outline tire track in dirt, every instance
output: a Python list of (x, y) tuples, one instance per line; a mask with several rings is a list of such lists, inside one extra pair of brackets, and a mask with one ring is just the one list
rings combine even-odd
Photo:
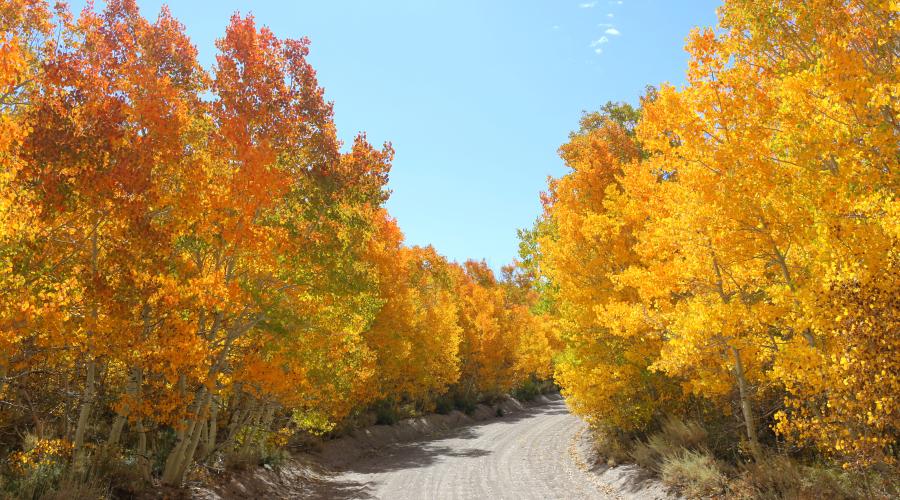
[(359, 486), (336, 496), (334, 492), (323, 492), (323, 498), (371, 498), (404, 500), (434, 498), (454, 500), (483, 498), (502, 499), (616, 499), (572, 453), (571, 443), (584, 432), (585, 422), (569, 413), (563, 400), (551, 403), (455, 430), (438, 438), (395, 445), (349, 465), (333, 478), (344, 485), (353, 484)]

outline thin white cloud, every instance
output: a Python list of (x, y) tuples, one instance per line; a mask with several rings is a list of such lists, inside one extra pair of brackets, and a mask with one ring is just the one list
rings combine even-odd
[(558, 25), (553, 25), (552, 28), (554, 30), (559, 30), (560, 28), (560, 26)]
[(611, 35), (613, 36), (617, 36), (621, 34), (621, 32), (615, 28), (607, 28), (609, 29), (605, 30), (605, 34)]
[(598, 26), (601, 27), (612, 27), (615, 25), (611, 23), (599, 23)]
[(599, 55), (603, 53), (603, 49), (600, 47), (598, 47), (594, 49), (594, 52)]
[(602, 36), (602, 37), (598, 39), (591, 42), (590, 47), (594, 47), (595, 48), (601, 45), (609, 42), (609, 40), (606, 36)]
[(587, 2), (578, 4), (579, 8), (591, 8), (595, 7), (597, 3), (596, 1), (591, 1), (593, 2)]
[(614, 16), (614, 14), (612, 13), (608, 13), (607, 16), (609, 18), (613, 18)]

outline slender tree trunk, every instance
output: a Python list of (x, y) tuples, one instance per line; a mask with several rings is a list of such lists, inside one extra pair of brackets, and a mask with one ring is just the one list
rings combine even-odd
[[(180, 375), (178, 382), (178, 389), (179, 397), (183, 401), (186, 397), (186, 379), (184, 375)], [(183, 441), (185, 433), (185, 429), (187, 425), (187, 421), (184, 419), (182, 419), (176, 431), (176, 436), (177, 442)]]
[[(117, 445), (120, 439), (123, 428), (127, 421), (131, 411), (130, 404), (136, 401), (142, 388), (142, 374), (143, 370), (138, 366), (134, 366), (130, 371), (129, 378), (126, 388), (126, 395), (128, 400), (118, 412), (111, 429), (107, 443), (107, 447), (112, 447)], [(141, 318), (143, 323), (141, 335), (141, 341), (146, 340), (150, 333), (151, 327), (149, 315), (150, 311), (149, 305), (145, 303), (141, 312)]]
[(137, 454), (138, 460), (138, 466), (143, 480), (149, 482), (152, 474), (151, 467), (151, 462), (147, 447), (147, 441), (146, 430), (144, 427), (142, 418), (138, 418), (135, 424), (135, 431), (138, 436)]
[[(145, 481), (150, 482), (152, 473), (151, 468), (151, 462), (147, 447), (147, 437), (146, 430), (143, 423), (143, 418), (139, 415), (135, 423), (135, 430), (138, 439), (137, 454), (139, 462), (138, 466), (142, 477)], [(142, 401), (143, 397), (142, 386), (143, 388), (143, 370), (136, 368), (136, 384), (138, 391), (138, 402)]]
[[(162, 479), (163, 483), (175, 486), (180, 485), (187, 469), (193, 461), (200, 440), (201, 434), (199, 426), (207, 425), (208, 412), (212, 394), (202, 383), (195, 396), (196, 408), (190, 421), (187, 430), (179, 440), (167, 459)], [(210, 368), (207, 374), (207, 380), (214, 380), (224, 367), (232, 342), (244, 331), (237, 330), (228, 332), (225, 342), (215, 361)], [(213, 336), (221, 325), (221, 314), (217, 314), (213, 322), (209, 336)]]
[[(185, 473), (192, 462), (201, 438), (200, 425), (207, 425), (208, 413), (211, 399), (213, 395), (202, 382), (195, 396), (197, 405), (189, 424), (187, 431), (178, 442), (167, 459), (162, 479), (163, 483), (176, 486), (181, 484)], [(225, 366), (231, 345), (235, 340), (255, 326), (262, 318), (257, 318), (244, 324), (236, 324), (227, 329), (223, 327), (223, 318), (222, 313), (216, 313), (208, 332), (204, 331), (204, 325), (198, 325), (198, 334), (212, 340), (220, 329), (225, 329), (225, 338), (224, 343), (215, 360), (210, 367), (207, 374), (206, 380), (212, 385)]]
[[(74, 451), (73, 456), (76, 465), (76, 469), (81, 467), (84, 456), (84, 440), (96, 394), (96, 360), (92, 351), (92, 338), (94, 334), (93, 329), (99, 316), (97, 305), (95, 302), (91, 307), (90, 317), (92, 321), (91, 328), (87, 331), (88, 345), (85, 387), (83, 395), (73, 443)], [(99, 251), (97, 237), (97, 233), (99, 229), (99, 220), (91, 234), (91, 270), (94, 280), (98, 278), (99, 273), (98, 269)]]
[[(256, 429), (258, 427), (262, 413), (262, 408), (257, 406), (256, 406), (248, 411), (249, 418), (247, 422), (246, 426), (252, 429)], [(253, 444), (253, 436), (252, 434), (248, 436), (244, 436), (244, 440), (241, 444), (241, 452), (245, 452), (249, 451), (251, 446)]]
[[(205, 449), (208, 440), (208, 436), (209, 428), (207, 419), (204, 419), (199, 426), (200, 432), (200, 436), (201, 450)], [(209, 413), (211, 413), (211, 404)]]
[[(786, 260), (786, 256), (773, 241), (773, 250), (776, 262), (781, 270), (786, 283), (792, 292), (795, 292), (797, 288), (794, 280), (791, 274)], [(816, 343), (815, 338), (810, 328), (806, 328), (802, 333), (802, 335), (810, 347), (816, 347)], [(794, 300), (797, 301), (796, 297)]]
[(226, 441), (232, 442), (241, 424), (248, 407), (248, 397), (244, 395), (239, 386), (235, 389), (235, 394), (232, 400), (232, 412), (227, 429)]
[[(176, 428), (176, 443), (172, 450), (171, 449), (165, 463), (163, 473), (163, 477), (165, 477), (168, 471), (172, 466), (171, 464), (174, 460), (175, 455), (179, 453), (187, 434), (186, 431), (189, 423), (187, 418), (182, 418)], [(184, 375), (179, 375), (178, 388), (179, 397), (183, 400), (186, 398), (186, 380)]]
[(252, 421), (256, 418), (256, 407), (254, 403), (254, 399), (247, 395), (243, 395), (240, 399), (240, 404), (234, 411), (230, 420), (226, 436), (221, 446), (226, 447), (234, 445), (242, 429), (252, 425)]
[(71, 437), (71, 426), (70, 417), (72, 410), (72, 399), (70, 393), (70, 382), (68, 374), (64, 375), (65, 381), (65, 402), (63, 432), (63, 436), (69, 440)]
[(120, 439), (124, 427), (130, 413), (130, 402), (136, 399), (139, 387), (138, 386), (141, 375), (141, 369), (137, 367), (132, 369), (126, 391), (126, 396), (128, 400), (117, 414), (111, 428), (107, 443), (107, 447), (111, 448), (117, 445)]
[(269, 403), (264, 403), (252, 410), (252, 419), (248, 425), (254, 432), (244, 440), (241, 447), (242, 451), (249, 452), (252, 446), (258, 446), (262, 444), (258, 437), (264, 432), (268, 431), (274, 418), (274, 412), (275, 408), (273, 404)]
[(217, 424), (219, 400), (218, 396), (213, 396), (211, 404), (208, 429), (206, 433), (206, 439), (202, 453), (203, 457), (205, 458), (211, 455), (215, 449), (217, 437)]
[(84, 454), (84, 445), (86, 430), (87, 429), (95, 395), (96, 362), (92, 356), (87, 363), (85, 389), (83, 395), (74, 437), (74, 456), (77, 466), (82, 465)]
[(176, 477), (179, 482), (183, 481), (184, 476), (190, 466), (193, 462), (203, 431), (206, 425), (206, 420), (209, 406), (210, 396), (207, 395), (205, 404), (202, 409), (202, 413), (197, 416), (192, 434), (180, 463), (175, 473)]
[(753, 413), (749, 390), (745, 375), (743, 364), (739, 350), (733, 347), (731, 349), (734, 357), (735, 365), (734, 373), (738, 383), (740, 402), (751, 453), (756, 461), (761, 461), (763, 457), (760, 446), (756, 430), (755, 419)]
[[(194, 415), (189, 419), (183, 420), (178, 430), (176, 444), (167, 457), (161, 480), (165, 484), (179, 487), (183, 479), (182, 466), (187, 451), (190, 446), (198, 420), (203, 413), (207, 394), (204, 386), (201, 384), (194, 397), (193, 408), (189, 413)], [(215, 334), (221, 316), (217, 314), (209, 332), (206, 331), (206, 311), (201, 309), (198, 324), (197, 335), (201, 337), (211, 337)], [(179, 380), (183, 398), (185, 391), (185, 379), (183, 375)], [(217, 369), (217, 363), (210, 367), (209, 374), (214, 373)]]
[(776, 262), (781, 270), (786, 283), (789, 287), (791, 291), (796, 291), (796, 287), (793, 279), (788, 267), (785, 254), (773, 242), (773, 250), (776, 258)]
[(3, 352), (0, 356), (0, 396), (2, 396), (6, 381), (8, 373), (8, 354)]
[(127, 405), (115, 418), (106, 443), (107, 448), (112, 448), (117, 446), (126, 422), (127, 420), (128, 409)]
[(167, 458), (163, 473), (161, 480), (165, 484), (176, 486), (181, 484), (183, 477), (182, 473), (184, 460), (194, 438), (195, 433), (199, 421), (204, 414), (207, 400), (207, 391), (201, 386), (195, 398), (195, 408), (192, 412), (192, 417), (186, 421), (187, 426), (183, 431), (175, 446)]
[(268, 432), (271, 428), (272, 423), (274, 419), (275, 405), (274, 403), (268, 403), (265, 408), (264, 416), (259, 427), (264, 431)]
[(20, 396), (27, 405), (34, 425), (35, 433), (38, 437), (42, 439), (46, 437), (43, 422), (39, 416), (39, 412), (35, 410), (34, 404), (28, 392), (23, 389), (20, 389)]

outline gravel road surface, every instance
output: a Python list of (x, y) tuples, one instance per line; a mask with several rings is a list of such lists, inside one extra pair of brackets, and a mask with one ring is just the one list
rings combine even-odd
[(604, 493), (604, 484), (597, 484), (596, 478), (577, 465), (570, 450), (585, 426), (582, 420), (570, 414), (563, 401), (555, 402), (455, 430), (438, 438), (391, 446), (375, 455), (365, 457), (348, 466), (333, 478), (327, 491), (322, 492), (322, 498), (403, 499), (603, 499), (616, 497)]

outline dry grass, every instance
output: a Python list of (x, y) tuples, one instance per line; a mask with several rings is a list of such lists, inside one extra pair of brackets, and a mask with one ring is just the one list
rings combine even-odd
[(676, 454), (666, 457), (660, 467), (660, 474), (664, 482), (668, 485), (676, 488), (689, 498), (697, 498), (706, 497), (723, 493), (727, 483), (727, 477), (722, 471), (721, 465), (707, 452), (702, 451), (682, 450)]
[(100, 500), (110, 498), (110, 492), (108, 488), (102, 485), (101, 481), (86, 481), (74, 478), (66, 478), (58, 483), (54, 488), (40, 496), (40, 500)]
[(635, 441), (630, 452), (630, 456), (635, 462), (643, 467), (661, 474), (663, 465), (668, 459), (677, 457), (684, 451), (705, 450), (708, 434), (697, 422), (684, 421), (675, 417), (667, 417), (662, 423), (660, 431), (651, 435), (644, 441)]
[(630, 458), (629, 449), (631, 445), (631, 441), (626, 436), (601, 428), (591, 428), (591, 434), (593, 447), (597, 457), (605, 461), (610, 465), (626, 462)]
[(698, 423), (670, 417), (661, 422), (658, 431), (641, 440), (628, 441), (612, 432), (594, 432), (595, 446), (604, 457), (614, 457), (617, 462), (623, 460), (623, 455), (644, 468), (658, 474), (664, 482), (688, 498), (783, 499), (811, 500), (852, 499), (887, 499), (900, 498), (900, 471), (895, 467), (884, 467), (864, 473), (847, 471), (833, 464), (821, 463), (803, 463), (787, 455), (773, 453), (761, 462), (734, 462), (736, 455), (734, 451), (717, 456), (709, 446), (710, 438), (707, 431)]
[(729, 497), (741, 499), (785, 499), (812, 500), (891, 499), (900, 497), (897, 472), (888, 470), (868, 473), (845, 471), (835, 466), (824, 464), (804, 465), (789, 457), (782, 455), (775, 455), (767, 458), (764, 462), (742, 464), (729, 485)]

